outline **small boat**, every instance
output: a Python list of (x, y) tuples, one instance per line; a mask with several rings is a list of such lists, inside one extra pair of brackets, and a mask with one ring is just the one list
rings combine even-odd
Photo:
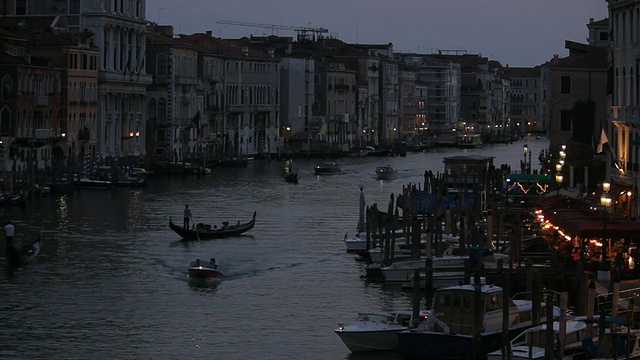
[(283, 177), (285, 181), (286, 182), (298, 184), (298, 176), (297, 172), (290, 172), (292, 173), (287, 173), (283, 174)]
[(323, 163), (315, 166), (314, 168), (314, 172), (316, 175), (329, 174), (333, 174), (340, 173), (341, 169), (339, 165), (334, 162), (325, 162)]
[(390, 180), (395, 178), (397, 174), (395, 167), (388, 165), (386, 166), (380, 166), (376, 167), (376, 176), (378, 180)]
[(293, 162), (291, 159), (287, 159), (289, 160), (286, 160), (283, 169), (282, 176), (285, 181), (286, 182), (298, 184), (298, 175), (293, 166)]
[(218, 270), (218, 266), (214, 258), (207, 262), (197, 259), (191, 263), (188, 269), (188, 274), (189, 278), (202, 279), (218, 279), (222, 278), (223, 274)]
[[(603, 324), (608, 325), (613, 323), (623, 326), (628, 326), (628, 318), (608, 317), (602, 319), (597, 315), (592, 317), (580, 316), (565, 321), (564, 350), (560, 357), (564, 360), (573, 360), (589, 358), (594, 358), (596, 351), (592, 354), (585, 354), (585, 350), (594, 349), (598, 343), (599, 325)], [(500, 360), (508, 358), (514, 360), (544, 360), (546, 356), (547, 331), (548, 327), (546, 323), (528, 329), (510, 341), (510, 352), (508, 356), (504, 355), (502, 349), (487, 354), (487, 360)], [(637, 358), (640, 354), (637, 344), (637, 332), (612, 332), (607, 330), (606, 335), (620, 341), (614, 341), (619, 344), (627, 342), (627, 335), (634, 345), (631, 349), (630, 358)], [(560, 321), (553, 321), (553, 335), (555, 344), (561, 344)], [(619, 346), (616, 358), (625, 359), (627, 346)], [(588, 324), (592, 324), (593, 329), (589, 329)]]
[[(501, 348), (502, 344), (504, 301), (508, 301), (508, 320), (510, 337), (514, 337), (532, 326), (533, 304), (531, 300), (504, 299), (502, 287), (492, 285), (457, 285), (436, 290), (431, 311), (433, 315), (413, 329), (398, 333), (399, 347), (403, 357), (414, 359), (469, 359), (478, 358)], [(475, 340), (474, 336), (478, 325), (482, 326), (480, 334), (478, 353), (474, 351)], [(482, 313), (481, 319), (476, 320), (476, 309), (474, 304), (478, 304)], [(553, 307), (554, 318), (559, 316), (561, 310), (557, 307)], [(545, 304), (541, 304), (543, 308), (539, 314), (546, 314)]]
[(235, 225), (230, 226), (228, 222), (223, 222), (222, 227), (218, 228), (214, 225), (213, 229), (210, 225), (203, 224), (199, 224), (193, 229), (186, 229), (181, 226), (174, 224), (170, 217), (169, 226), (171, 229), (185, 240), (206, 240), (238, 236), (252, 229), (255, 226), (256, 212), (254, 211), (252, 219), (245, 223), (240, 223), (240, 221)]
[(42, 239), (40, 235), (35, 241), (28, 245), (23, 246), (19, 248), (12, 248), (12, 250), (8, 250), (7, 257), (10, 266), (14, 267), (18, 267), (23, 266), (27, 264), (33, 260), (39, 253), (41, 249)]
[[(340, 324), (334, 331), (341, 339), (351, 352), (379, 351), (386, 350), (398, 350), (398, 344), (397, 333), (403, 331), (408, 330), (412, 322), (413, 316), (412, 311), (393, 311), (389, 312), (359, 312), (356, 321), (349, 325)], [(429, 316), (429, 311), (419, 311), (420, 318), (416, 322), (421, 322)]]
[(345, 234), (344, 240), (346, 247), (347, 252), (363, 252), (367, 250), (367, 245), (365, 237), (360, 237), (360, 233), (356, 233), (356, 235), (350, 238), (346, 232)]

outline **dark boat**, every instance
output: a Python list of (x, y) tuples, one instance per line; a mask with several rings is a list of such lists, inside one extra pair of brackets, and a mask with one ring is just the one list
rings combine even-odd
[(334, 162), (325, 162), (314, 167), (314, 172), (316, 175), (327, 174), (335, 174), (341, 172), (339, 165), (338, 165)]
[(395, 167), (388, 165), (386, 166), (380, 166), (376, 167), (376, 176), (378, 180), (390, 180), (395, 179), (396, 175), (396, 171)]
[(198, 259), (192, 262), (191, 263), (188, 269), (188, 274), (189, 278), (200, 279), (219, 279), (224, 275), (218, 270), (218, 266), (213, 258), (211, 261), (202, 261)]
[(10, 266), (14, 267), (18, 267), (23, 266), (27, 264), (33, 260), (39, 253), (41, 249), (42, 238), (38, 237), (33, 243), (24, 246), (20, 248), (13, 247), (13, 246), (7, 249), (7, 259)]
[(220, 228), (215, 227), (211, 229), (210, 225), (199, 224), (195, 229), (186, 229), (173, 223), (170, 217), (169, 227), (185, 240), (207, 240), (231, 237), (240, 235), (252, 229), (255, 224), (256, 212), (254, 211), (252, 220), (242, 224), (238, 221), (236, 225), (229, 226), (229, 222), (223, 222), (223, 226)]
[(286, 182), (298, 184), (298, 175), (296, 171), (294, 170), (293, 165), (293, 160), (289, 159), (285, 161), (285, 162), (282, 174), (282, 176), (285, 181)]

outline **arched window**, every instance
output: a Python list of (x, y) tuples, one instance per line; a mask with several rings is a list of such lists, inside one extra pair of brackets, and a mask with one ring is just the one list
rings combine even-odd
[(166, 101), (164, 98), (160, 98), (158, 101), (157, 108), (157, 118), (160, 119), (165, 119), (167, 118), (166, 109)]
[(157, 110), (155, 98), (154, 100), (153, 98), (149, 101), (148, 106), (148, 113), (147, 115), (149, 120), (155, 120), (157, 117)]
[(159, 54), (157, 58), (157, 68), (156, 72), (158, 76), (166, 76), (167, 74), (167, 58), (165, 54)]
[(9, 101), (11, 98), (13, 91), (13, 82), (10, 76), (9, 75), (5, 75), (2, 79), (2, 85), (1, 90), (2, 92), (1, 97), (2, 101)]

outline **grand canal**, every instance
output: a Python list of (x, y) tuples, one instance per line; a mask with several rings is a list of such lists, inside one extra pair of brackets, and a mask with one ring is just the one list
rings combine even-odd
[[(253, 160), (245, 169), (216, 169), (206, 177), (151, 177), (149, 189), (80, 190), (65, 196), (52, 196), (32, 200), (25, 209), (3, 208), (2, 219), (16, 223), (16, 238), (29, 243), (41, 230), (45, 239), (40, 257), (26, 267), (8, 273), (5, 258), (1, 256), (0, 299), (0, 359), (377, 359), (384, 360), (400, 358), (394, 353), (351, 355), (333, 330), (339, 322), (351, 322), (359, 310), (409, 309), (411, 305), (410, 294), (362, 280), (365, 265), (344, 250), (343, 235), (354, 231), (358, 220), (359, 182), (363, 183), (366, 202), (387, 206), (390, 194), (400, 192), (403, 185), (422, 183), (425, 170), (444, 171), (443, 157), (466, 154), (493, 156), (496, 167), (505, 163), (518, 170), (525, 142), (533, 154), (534, 169), (540, 150), (548, 148), (548, 140), (530, 137), (508, 145), (487, 145), (478, 149), (437, 149), (424, 153), (411, 153), (404, 157), (380, 158), (369, 157), (337, 159), (344, 172), (334, 176), (313, 176), (313, 166), (321, 160), (295, 159), (301, 180), (298, 185), (282, 182), (280, 161)], [(213, 223), (247, 221), (257, 210), (257, 226), (244, 237), (184, 243), (168, 228), (169, 216), (180, 222), (185, 203), (192, 208), (194, 222)], [(217, 286), (196, 286), (188, 281), (185, 269), (194, 258), (208, 259), (214, 255), (225, 277)], [(375, 166), (390, 164), (400, 171), (396, 180), (382, 182), (375, 179)]]

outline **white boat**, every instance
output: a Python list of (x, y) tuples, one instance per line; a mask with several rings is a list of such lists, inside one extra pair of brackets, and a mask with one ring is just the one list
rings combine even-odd
[(395, 168), (395, 167), (388, 165), (386, 166), (377, 166), (375, 172), (376, 172), (376, 176), (378, 180), (391, 180), (396, 178), (397, 172)]
[[(503, 288), (493, 285), (459, 285), (436, 290), (431, 311), (433, 315), (415, 328), (398, 333), (399, 348), (403, 357), (415, 359), (469, 359), (474, 357), (474, 337), (478, 325), (481, 325), (479, 344), (481, 353), (475, 356), (479, 357), (499, 349), (502, 344), (503, 316), (504, 306), (503, 301), (507, 301), (509, 317), (508, 322), (510, 335), (514, 336), (532, 326), (533, 303), (529, 300), (503, 299)], [(475, 319), (477, 310), (481, 311), (483, 315), (479, 322)], [(560, 308), (554, 307), (554, 316), (559, 316)], [(546, 305), (542, 304), (541, 314), (546, 314)], [(476, 310), (475, 304), (479, 304), (481, 308)], [(481, 301), (475, 301), (479, 295)], [(544, 317), (539, 320), (544, 322)]]
[[(588, 358), (594, 359), (597, 354), (597, 348), (599, 331), (600, 316), (589, 317), (579, 316), (565, 321), (564, 351), (561, 356), (561, 360), (574, 360)], [(542, 360), (546, 358), (547, 331), (548, 327), (546, 323), (528, 329), (510, 341), (510, 354), (504, 357), (502, 349), (487, 354), (487, 360), (500, 360), (508, 358), (515, 360)], [(625, 346), (619, 346), (615, 358), (626, 359), (627, 340), (631, 340), (632, 345), (629, 359), (640, 358), (640, 348), (638, 344), (638, 335), (637, 331), (627, 333), (626, 331), (612, 332), (606, 328), (605, 336), (617, 338), (615, 342), (619, 344), (623, 342)], [(560, 344), (560, 322), (554, 321), (553, 325), (554, 341), (554, 350), (558, 350), (558, 344)], [(608, 325), (612, 323), (616, 323), (623, 326), (627, 324), (627, 318), (606, 317), (604, 323)], [(591, 353), (585, 355), (585, 349)], [(590, 330), (588, 324), (592, 324)]]
[[(412, 311), (392, 311), (390, 312), (359, 312), (356, 321), (349, 325), (339, 324), (338, 328), (334, 330), (351, 352), (377, 351), (386, 350), (398, 350), (397, 333), (408, 329), (412, 321)], [(429, 316), (429, 311), (421, 311), (419, 322)]]
[(360, 233), (356, 233), (355, 236), (349, 237), (347, 233), (345, 233), (344, 242), (346, 246), (346, 250), (349, 252), (363, 252), (367, 251), (366, 237), (360, 237)]
[[(502, 259), (506, 266), (508, 263), (508, 255), (491, 252), (488, 248), (471, 248), (472, 256), (459, 254), (459, 246), (451, 245), (442, 257), (432, 257), (432, 264), (434, 277), (439, 276), (444, 280), (456, 281), (464, 278), (464, 267), (465, 261), (469, 260), (473, 268), (478, 267), (480, 261), (486, 268), (497, 268), (498, 260)], [(421, 259), (395, 262), (387, 266), (383, 266), (381, 269), (384, 276), (385, 282), (406, 282), (412, 278), (416, 270), (425, 269), (426, 259), (422, 258)]]
[(188, 275), (190, 278), (201, 279), (218, 279), (222, 278), (223, 274), (218, 270), (218, 265), (213, 258), (209, 261), (202, 261), (198, 259), (192, 262), (191, 263), (188, 269)]

